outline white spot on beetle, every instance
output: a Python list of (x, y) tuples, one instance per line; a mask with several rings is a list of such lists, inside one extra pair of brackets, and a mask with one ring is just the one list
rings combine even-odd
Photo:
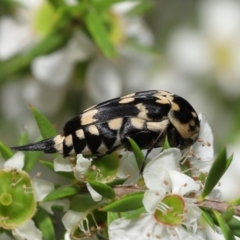
[(72, 137), (71, 133), (70, 135), (66, 136), (64, 140), (64, 142), (67, 147), (71, 147), (73, 144)]
[(80, 129), (76, 131), (76, 136), (80, 139), (84, 139), (85, 137), (84, 133), (82, 129)]
[(134, 101), (136, 99), (132, 98), (122, 98), (119, 102), (119, 104), (126, 104)]
[(167, 119), (159, 122), (149, 122), (145, 123), (147, 124), (147, 129), (151, 131), (161, 131), (165, 129), (169, 123), (169, 120)]
[(91, 134), (95, 135), (99, 135), (99, 132), (96, 126), (94, 125), (90, 125), (87, 129)]
[(121, 128), (123, 120), (123, 118), (115, 118), (117, 119), (113, 119), (108, 122), (108, 125), (111, 130), (119, 130)]
[(81, 119), (81, 125), (87, 125), (93, 123), (97, 121), (98, 120), (94, 118), (94, 117), (98, 111), (97, 109), (93, 109), (91, 110), (90, 110), (82, 114)]
[(141, 103), (135, 105), (138, 109), (140, 111), (137, 116), (139, 117), (137, 118), (148, 120), (152, 120), (148, 117), (147, 113), (148, 115), (148, 111), (145, 105)]
[(138, 129), (143, 129), (144, 127), (144, 125), (146, 121), (142, 119), (136, 118), (131, 118), (130, 120), (133, 127), (137, 128)]
[(61, 135), (57, 135), (57, 136), (53, 138), (54, 143), (55, 141), (54, 148), (55, 148), (57, 152), (62, 154), (63, 152), (63, 142), (65, 138), (65, 137)]

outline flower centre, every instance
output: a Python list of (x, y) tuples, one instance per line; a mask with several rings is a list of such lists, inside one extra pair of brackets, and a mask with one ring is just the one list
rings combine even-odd
[(172, 194), (164, 197), (164, 199), (158, 204), (157, 209), (155, 212), (155, 217), (157, 221), (162, 223), (163, 224), (171, 226), (177, 226), (181, 224), (183, 220), (184, 213), (185, 207), (185, 203), (182, 197), (178, 195)]
[(0, 203), (5, 206), (10, 205), (12, 202), (12, 198), (11, 194), (7, 193), (2, 193), (0, 197)]

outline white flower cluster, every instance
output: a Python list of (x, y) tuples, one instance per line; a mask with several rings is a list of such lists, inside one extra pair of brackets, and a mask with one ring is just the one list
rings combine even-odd
[(118, 240), (122, 239), (129, 240), (133, 239), (148, 240), (152, 239), (181, 240), (185, 239), (190, 240), (201, 240), (205, 239), (199, 231), (199, 219), (201, 216), (201, 211), (194, 203), (194, 195), (199, 194), (201, 187), (200, 181), (197, 181), (180, 170), (180, 162), (184, 157), (190, 166), (190, 171), (195, 177), (199, 176), (200, 172), (207, 173), (213, 160), (213, 150), (212, 146), (213, 140), (211, 130), (205, 119), (201, 117), (201, 126), (200, 139), (204, 139), (204, 142), (201, 140), (193, 145), (192, 149), (182, 154), (180, 150), (176, 148), (171, 148), (162, 152), (148, 163), (144, 170), (143, 175), (144, 181), (148, 189), (144, 194), (143, 203), (146, 213), (142, 214), (140, 218), (134, 219), (129, 219), (121, 218), (112, 222), (109, 227), (109, 235), (111, 240)]
[[(143, 179), (148, 190), (145, 191), (143, 199), (143, 205), (146, 211), (139, 218), (131, 219), (120, 218), (112, 222), (109, 226), (109, 238), (112, 240), (131, 240), (135, 238), (140, 240), (161, 239), (184, 240), (182, 239), (193, 240), (201, 240), (205, 239), (199, 230), (199, 219), (201, 216), (201, 210), (193, 203), (202, 188), (202, 184), (198, 177), (203, 173), (207, 175), (213, 160), (213, 138), (211, 130), (204, 117), (200, 116), (201, 122), (201, 130), (199, 140), (189, 149), (183, 152), (176, 148), (172, 148), (165, 150), (151, 160), (144, 169), (143, 174)], [(133, 165), (132, 156), (124, 158), (119, 168), (117, 176), (121, 178), (132, 176), (126, 183), (137, 183), (140, 177), (138, 167)], [(77, 164), (74, 168), (74, 175), (80, 181), (84, 181), (84, 174), (91, 164), (89, 160), (87, 160), (78, 154)], [(64, 217), (63, 222), (69, 232), (73, 226), (80, 220), (77, 213), (69, 210)], [(88, 183), (87, 185), (88, 189), (91, 194), (94, 201), (99, 201), (102, 199), (101, 195), (94, 191)], [(55, 168), (61, 171), (68, 169), (69, 163), (63, 164), (59, 164), (59, 160), (54, 161)], [(189, 166), (188, 172), (191, 176), (186, 175), (181, 169), (181, 165), (184, 159), (186, 165)]]

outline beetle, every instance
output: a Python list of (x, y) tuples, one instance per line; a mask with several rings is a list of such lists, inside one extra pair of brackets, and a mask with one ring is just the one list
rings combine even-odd
[(131, 150), (128, 140), (130, 137), (136, 142), (140, 149), (150, 149), (163, 146), (164, 140), (167, 137), (171, 147), (176, 147), (180, 149), (185, 149), (191, 146), (198, 138), (200, 127), (199, 117), (193, 108), (184, 98), (166, 91), (158, 90), (152, 90), (133, 93), (106, 101), (87, 109), (67, 122), (64, 127), (62, 133), (52, 138), (47, 139), (34, 143), (22, 146), (12, 147), (13, 150), (26, 151), (42, 151), (45, 153), (61, 153), (64, 157), (73, 156), (81, 153), (85, 156), (93, 156), (100, 157), (119, 149), (124, 148)]

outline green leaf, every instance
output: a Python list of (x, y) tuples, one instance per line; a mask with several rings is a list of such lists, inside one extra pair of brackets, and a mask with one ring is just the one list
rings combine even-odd
[(53, 224), (50, 217), (49, 216), (43, 209), (39, 208), (34, 217), (35, 220), (39, 228), (43, 235), (43, 239), (46, 240), (55, 240), (56, 238), (54, 230)]
[(216, 218), (218, 222), (222, 232), (226, 240), (236, 240), (229, 226), (222, 216), (216, 211), (213, 211), (215, 216), (216, 216)]
[(240, 198), (237, 198), (229, 202), (232, 204), (236, 206), (239, 206), (240, 204)]
[(202, 213), (202, 215), (204, 219), (213, 230), (215, 229), (215, 227), (214, 220), (209, 212), (204, 210), (205, 209), (201, 209)]
[(135, 156), (139, 169), (139, 171), (142, 167), (142, 166), (144, 159), (144, 155), (141, 150), (133, 139), (129, 138), (128, 139), (130, 144), (133, 152)]
[(231, 205), (224, 214), (223, 212), (222, 215), (221, 215), (224, 220), (228, 222), (233, 218), (234, 213), (234, 209)]
[(96, 11), (92, 10), (91, 11), (87, 13), (84, 17), (84, 20), (89, 31), (96, 43), (98, 47), (99, 47), (106, 57), (113, 57), (116, 55), (114, 47), (109, 38), (107, 28), (104, 24), (101, 15), (99, 15)]
[(171, 148), (170, 143), (169, 145), (168, 137), (166, 136), (164, 141), (163, 150), (165, 150)]
[(236, 219), (238, 218), (233, 217), (229, 222), (228, 220), (228, 224), (233, 234), (234, 235), (238, 237), (240, 237), (240, 220)]
[(100, 209), (102, 211), (121, 212), (129, 211), (144, 207), (142, 201), (144, 193), (133, 193), (135, 194), (130, 194), (116, 201), (112, 202), (105, 206)]
[(119, 213), (111, 212), (107, 212), (107, 221), (108, 227), (112, 221), (113, 223), (113, 221), (118, 219), (119, 217)]
[[(91, 179), (95, 180), (96, 179), (100, 182), (106, 183), (109, 182), (113, 181), (116, 177), (118, 172), (119, 166), (120, 165), (119, 154), (116, 152), (112, 152), (114, 153), (108, 154), (98, 159), (94, 159), (91, 163), (91, 167), (89, 168), (88, 169), (84, 175), (86, 179)], [(92, 170), (93, 165), (95, 167), (95, 171)], [(100, 175), (99, 173), (100, 171)]]
[(94, 0), (94, 3), (93, 3), (96, 8), (101, 11), (109, 11), (109, 9), (112, 5), (123, 1), (124, 0), (104, 0), (98, 1), (100, 0)]
[(132, 211), (129, 213), (128, 213), (125, 215), (123, 216), (127, 219), (135, 219), (140, 217), (142, 213), (146, 213), (146, 211), (144, 207), (142, 207), (134, 211)]
[(46, 202), (62, 198), (67, 197), (74, 195), (78, 192), (79, 188), (78, 188), (75, 186), (66, 186), (68, 187), (63, 187), (56, 189), (48, 194), (42, 201), (42, 202)]
[(210, 194), (210, 193), (219, 181), (229, 166), (232, 160), (233, 156), (230, 156), (227, 160), (227, 155), (226, 148), (224, 148), (220, 153), (213, 163), (208, 175), (206, 182), (203, 189), (202, 193), (200, 197), (201, 201), (203, 199)]
[(69, 179), (74, 180), (75, 178), (73, 172), (60, 172), (62, 171), (56, 172), (54, 170), (54, 164), (51, 162), (46, 161), (42, 160), (40, 160), (40, 164), (41, 163), (49, 169), (62, 176)]
[(80, 194), (74, 195), (71, 200), (71, 205), (70, 203), (71, 209), (72, 210), (78, 212), (85, 212), (90, 209), (97, 209), (98, 207), (98, 202), (95, 202), (92, 198), (90, 194), (88, 193), (86, 194), (82, 193)]
[(25, 145), (29, 143), (28, 134), (27, 130), (24, 130), (21, 135), (19, 140), (19, 144), (17, 145), (21, 145), (19, 146), (24, 145)]
[(126, 179), (115, 179), (112, 181), (108, 183), (105, 183), (108, 185), (112, 187), (112, 186), (121, 185), (129, 178), (124, 178)]
[(113, 189), (109, 186), (105, 184), (89, 179), (87, 180), (88, 182), (94, 190), (104, 197), (110, 199), (111, 199), (115, 197), (115, 193)]
[(54, 127), (53, 126), (45, 116), (40, 113), (37, 109), (30, 105), (31, 109), (32, 112), (34, 116), (36, 121), (41, 134), (44, 139), (50, 138), (55, 136), (58, 135), (58, 134)]
[(141, 15), (147, 12), (153, 8), (154, 4), (152, 1), (142, 1), (142, 2), (138, 4), (126, 14), (130, 17), (132, 17), (137, 15)]
[(10, 148), (6, 146), (3, 142), (0, 141), (0, 150), (1, 154), (4, 159), (5, 160), (6, 160), (12, 157), (13, 155), (13, 153)]

